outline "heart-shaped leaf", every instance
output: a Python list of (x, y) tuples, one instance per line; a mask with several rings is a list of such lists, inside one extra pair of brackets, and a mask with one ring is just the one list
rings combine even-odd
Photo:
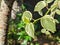
[(47, 30), (52, 32), (53, 34), (56, 30), (56, 26), (55, 21), (51, 16), (47, 15), (45, 15), (45, 16), (41, 18), (41, 24), (43, 28)]
[(43, 1), (41, 1), (37, 3), (35, 7), (34, 11), (38, 11), (39, 13), (45, 6), (46, 8), (46, 3)]
[(34, 32), (34, 27), (33, 23), (30, 23), (26, 25), (25, 30), (27, 34), (33, 38), (35, 38), (34, 34), (35, 30)]
[(22, 21), (26, 23), (26, 24), (29, 23), (32, 18), (32, 15), (30, 11), (26, 11), (23, 13), (22, 20)]

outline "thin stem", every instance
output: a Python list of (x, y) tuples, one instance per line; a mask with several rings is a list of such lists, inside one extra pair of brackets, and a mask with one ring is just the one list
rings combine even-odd
[[(42, 18), (39, 18), (35, 20), (34, 20), (33, 24), (34, 23), (41, 19)], [(48, 9), (48, 10), (45, 15), (47, 15), (51, 9), (52, 8)]]
[(49, 8), (45, 15), (47, 15), (51, 9), (52, 8)]
[[(48, 9), (48, 10), (45, 15), (49, 15), (48, 14), (51, 10), (51, 8), (49, 8), (49, 9), (46, 7)], [(35, 20), (34, 20), (33, 24), (34, 23), (41, 19), (42, 18), (39, 18)]]
[(33, 24), (34, 23), (41, 19), (42, 18), (39, 18), (35, 20), (34, 20)]

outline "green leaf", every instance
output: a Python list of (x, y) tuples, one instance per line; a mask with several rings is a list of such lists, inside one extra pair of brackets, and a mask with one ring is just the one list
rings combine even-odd
[(50, 3), (54, 0), (43, 0), (47, 3)]
[(25, 25), (23, 21), (22, 21), (17, 24), (17, 28), (20, 29), (24, 27)]
[(42, 16), (43, 16), (43, 12), (41, 11), (37, 12)]
[(55, 21), (51, 16), (47, 15), (45, 15), (45, 16), (41, 18), (41, 24), (43, 28), (47, 30), (52, 32), (53, 34), (56, 30), (56, 26)]
[(58, 1), (58, 7), (60, 10), (60, 1)]
[(29, 36), (25, 36), (25, 40), (30, 41), (33, 39)]
[(34, 45), (32, 42), (30, 45)]
[(50, 32), (45, 29), (42, 29), (41, 32), (47, 35), (50, 35)]
[(35, 38), (34, 34), (35, 30), (34, 32), (34, 27), (33, 23), (30, 23), (26, 25), (25, 30), (28, 35), (33, 38)]
[(51, 12), (55, 10), (58, 6), (58, 4), (57, 6), (58, 0), (55, 0), (53, 4), (51, 6)]
[(37, 3), (35, 7), (34, 11), (38, 11), (39, 13), (45, 6), (46, 8), (46, 3), (43, 1), (41, 1)]
[(31, 18), (32, 20), (32, 15), (30, 11), (26, 11), (23, 13), (22, 20), (22, 21), (26, 23), (26, 24), (29, 23), (30, 23)]
[(39, 43), (34, 44), (37, 45), (39, 45)]
[(50, 35), (50, 32), (48, 31), (45, 32), (46, 35)]
[(60, 10), (58, 9), (56, 9), (56, 12), (59, 16), (60, 14)]
[(27, 42), (29, 41), (25, 40), (20, 44), (23, 45), (27, 45)]
[(56, 23), (60, 23), (59, 22), (56, 18), (55, 21)]
[(53, 11), (53, 13), (52, 11), (50, 15), (53, 17), (55, 16), (55, 11)]
[(21, 7), (24, 11), (26, 8), (24, 4), (22, 4)]
[(30, 23), (29, 17), (28, 19), (25, 15), (24, 20), (24, 21), (26, 24)]
[(46, 29), (42, 29), (41, 32), (44, 33), (46, 32)]

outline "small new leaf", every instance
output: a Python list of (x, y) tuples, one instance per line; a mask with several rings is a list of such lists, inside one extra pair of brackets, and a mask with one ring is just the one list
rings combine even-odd
[(41, 32), (44, 33), (46, 32), (46, 29), (42, 29)]
[(47, 35), (50, 35), (50, 32), (45, 29), (42, 29), (41, 32)]
[(50, 32), (48, 31), (45, 32), (46, 35), (50, 35)]
[(58, 9), (56, 9), (56, 12), (59, 16), (60, 14), (60, 10)]
[(41, 11), (37, 12), (42, 16), (43, 16), (43, 12)]
[(60, 23), (56, 18), (55, 21), (56, 23)]

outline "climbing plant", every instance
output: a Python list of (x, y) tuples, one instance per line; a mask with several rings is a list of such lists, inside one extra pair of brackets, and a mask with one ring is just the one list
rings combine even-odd
[[(30, 11), (26, 10), (28, 11), (24, 11), (22, 18), (22, 20), (25, 24), (25, 30), (28, 35), (34, 39), (36, 39), (35, 33), (35, 29), (34, 24), (38, 21), (40, 21), (42, 27), (44, 27), (40, 30), (41, 32), (42, 33), (43, 33), (47, 35), (51, 35), (51, 33), (55, 33), (56, 31), (56, 23), (59, 23), (59, 21), (53, 17), (57, 14), (58, 15), (60, 15), (60, 0), (43, 0), (41, 1), (40, 1), (35, 5), (34, 12), (38, 12), (38, 13), (41, 17), (35, 20), (32, 18), (33, 15)], [(47, 10), (45, 14), (44, 15), (42, 10), (45, 8), (47, 9)], [(52, 2), (54, 3), (49, 7), (49, 5), (48, 7), (49, 3), (53, 3)], [(33, 20), (32, 22), (30, 21)]]

